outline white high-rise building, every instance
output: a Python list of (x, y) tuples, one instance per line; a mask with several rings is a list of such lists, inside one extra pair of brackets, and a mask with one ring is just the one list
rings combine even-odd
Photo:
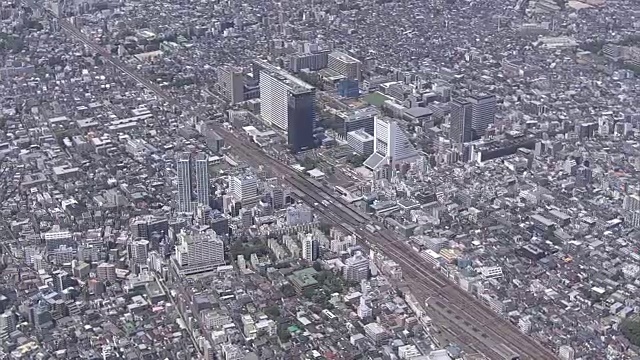
[(369, 287), (366, 280), (360, 280), (361, 289), (361, 293), (360, 302), (357, 311), (357, 313), (360, 319), (369, 318), (372, 314), (372, 309), (366, 304), (369, 299), (368, 293), (369, 291)]
[(249, 199), (254, 198), (258, 195), (258, 187), (256, 175), (248, 173), (245, 173), (232, 177), (230, 185), (230, 190), (233, 195), (235, 199), (241, 201)]
[(191, 178), (190, 153), (181, 153), (177, 161), (177, 180), (178, 186), (177, 203), (178, 211), (183, 212), (192, 212), (192, 193)]
[(369, 259), (360, 252), (358, 251), (351, 257), (346, 259), (345, 263), (345, 267), (343, 269), (343, 275), (346, 281), (357, 281), (359, 282), (368, 278), (369, 272)]
[[(308, 92), (313, 92), (315, 95), (315, 88), (312, 86), (279, 68), (262, 61), (258, 62), (262, 69), (260, 72), (260, 114), (264, 121), (281, 129), (287, 131), (289, 126), (289, 112), (293, 111), (289, 106), (289, 98), (293, 94)], [(313, 124), (315, 121), (315, 113), (309, 114), (314, 118), (306, 119)]]
[(205, 206), (209, 206), (209, 196), (210, 192), (209, 185), (209, 171), (208, 167), (209, 163), (209, 157), (205, 154), (198, 154), (195, 159), (195, 172), (197, 203)]
[(228, 100), (233, 104), (244, 101), (244, 87), (243, 72), (242, 68), (230, 66), (222, 66), (217, 69), (218, 79), (218, 84), (223, 97)]
[(184, 275), (194, 274), (214, 270), (219, 266), (225, 264), (224, 255), (224, 243), (213, 230), (208, 230), (204, 232), (187, 232), (183, 230), (178, 236), (177, 244), (175, 250), (174, 266), (178, 273)]
[(319, 254), (319, 241), (313, 238), (312, 234), (307, 234), (302, 241), (302, 259), (309, 261), (314, 261), (318, 258)]
[(149, 241), (144, 239), (140, 239), (132, 242), (130, 248), (131, 253), (130, 257), (133, 264), (146, 264), (148, 256), (149, 248)]
[(374, 153), (369, 156), (363, 165), (372, 170), (376, 170), (384, 165), (388, 165), (392, 168), (404, 163), (410, 163), (414, 162), (420, 157), (418, 152), (409, 140), (409, 138), (395, 120), (383, 117), (377, 117), (375, 121), (374, 132)]

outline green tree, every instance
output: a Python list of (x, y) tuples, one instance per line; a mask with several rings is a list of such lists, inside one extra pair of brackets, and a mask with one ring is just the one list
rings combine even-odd
[(276, 306), (270, 306), (266, 308), (265, 307), (264, 313), (269, 316), (273, 318), (276, 318), (280, 316), (280, 309)]
[(330, 231), (332, 227), (332, 225), (324, 223), (321, 223), (318, 227), (319, 230), (323, 232), (326, 236), (328, 236), (330, 235)]
[(292, 297), (296, 295), (296, 292), (294, 288), (291, 284), (284, 284), (280, 289), (284, 297), (289, 298), (287, 297)]
[(292, 337), (291, 334), (288, 329), (288, 325), (285, 323), (283, 323), (278, 325), (277, 334), (281, 342), (285, 343), (289, 341)]
[(354, 167), (361, 167), (366, 159), (364, 156), (356, 154), (352, 154), (347, 158), (347, 162), (353, 166)]
[(316, 281), (318, 282), (320, 286), (323, 286), (328, 279), (329, 279), (331, 275), (330, 271), (325, 271), (321, 270), (315, 277)]
[(302, 294), (305, 298), (310, 299), (312, 298), (315, 293), (315, 289), (311, 288), (307, 288), (303, 290), (303, 294)]
[(315, 269), (317, 272), (321, 272), (322, 270), (322, 265), (319, 263), (321, 262), (315, 261), (313, 264), (314, 271)]
[(317, 165), (317, 161), (314, 159), (308, 156), (307, 156), (300, 161), (300, 165), (306, 170), (310, 170), (314, 169)]
[(633, 317), (625, 320), (621, 325), (621, 330), (624, 336), (633, 344), (640, 347), (640, 319), (637, 317)]
[(43, 25), (38, 21), (34, 20), (28, 20), (26, 26), (28, 27), (26, 28), (33, 29), (39, 31), (43, 29)]

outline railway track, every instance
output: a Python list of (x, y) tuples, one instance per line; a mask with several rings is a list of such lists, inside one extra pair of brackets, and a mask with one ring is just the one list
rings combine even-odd
[[(360, 239), (378, 248), (390, 258), (400, 264), (407, 275), (419, 281), (414, 281), (422, 297), (436, 297), (447, 302), (447, 305), (433, 307), (443, 316), (452, 318), (464, 324), (468, 323), (470, 329), (463, 331), (466, 335), (458, 334), (458, 338), (465, 343), (474, 344), (473, 347), (491, 358), (499, 359), (501, 355), (494, 349), (502, 346), (520, 353), (521, 358), (536, 360), (552, 359), (556, 358), (551, 352), (517, 330), (514, 325), (503, 319), (477, 299), (473, 298), (436, 270), (425, 267), (422, 258), (402, 240), (398, 241), (396, 235), (385, 229), (374, 233), (360, 227), (364, 224), (371, 222), (370, 218), (365, 216), (348, 206), (341, 199), (321, 185), (310, 183), (307, 178), (291, 168), (267, 156), (270, 160), (269, 167), (276, 168), (279, 174), (287, 174), (283, 178), (293, 187), (308, 197), (307, 202), (331, 222), (349, 232), (355, 232)], [(246, 159), (255, 159), (258, 148), (224, 129), (220, 128), (229, 144), (234, 148)], [(327, 198), (332, 200), (333, 209), (321, 204)], [(496, 347), (477, 345), (490, 342), (490, 339), (500, 339), (492, 345)], [(350, 227), (343, 226), (346, 221)], [(467, 309), (475, 309), (471, 313)], [(266, 165), (263, 159), (262, 165)]]

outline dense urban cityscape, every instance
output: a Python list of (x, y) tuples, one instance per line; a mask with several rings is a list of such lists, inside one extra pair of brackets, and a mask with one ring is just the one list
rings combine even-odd
[(202, 1), (2, 0), (0, 12), (0, 359), (46, 359), (410, 360), (623, 360), (640, 358), (640, 3), (636, 0), (401, 0)]

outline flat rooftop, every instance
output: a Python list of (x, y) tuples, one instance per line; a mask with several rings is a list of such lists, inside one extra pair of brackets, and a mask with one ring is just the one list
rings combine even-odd
[(358, 129), (353, 131), (348, 132), (348, 135), (350, 135), (362, 142), (373, 141), (374, 141), (374, 137), (366, 132), (362, 129)]
[(329, 56), (340, 60), (341, 61), (348, 63), (359, 63), (360, 61), (349, 55), (345, 53), (338, 51), (334, 51), (329, 54)]
[(280, 68), (261, 60), (255, 60), (263, 69), (261, 70), (268, 75), (279, 80), (290, 87), (292, 91), (297, 92), (315, 91), (315, 87), (294, 76), (283, 69)]

